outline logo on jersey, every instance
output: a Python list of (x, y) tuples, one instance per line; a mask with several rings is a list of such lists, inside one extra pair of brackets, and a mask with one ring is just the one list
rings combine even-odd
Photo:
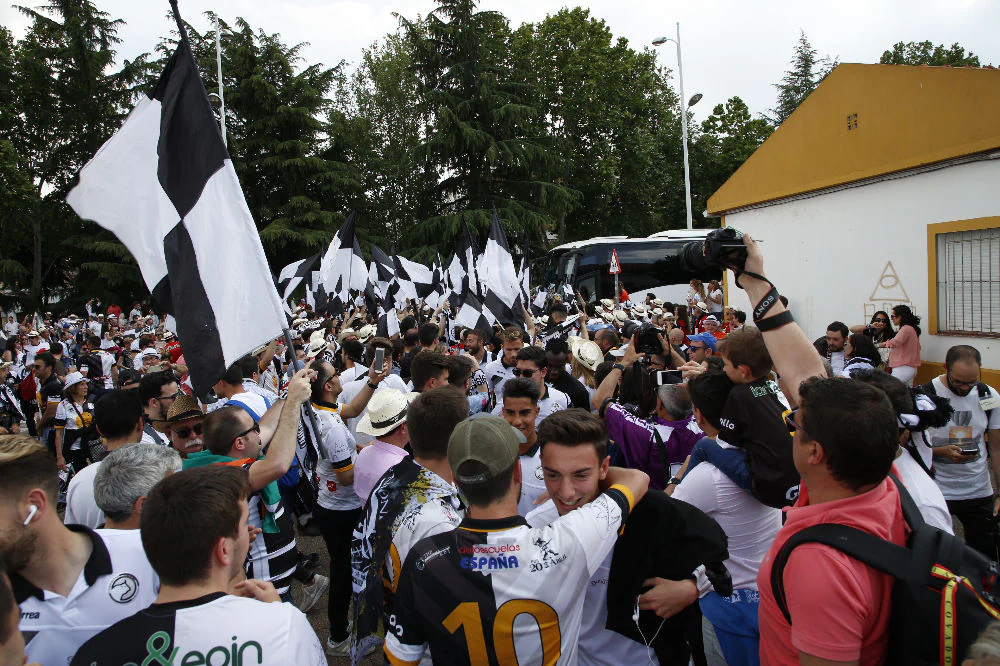
[(503, 554), (520, 551), (521, 547), (519, 544), (476, 544), (469, 546), (458, 546), (458, 552), (461, 554), (471, 555), (488, 554)]
[(550, 544), (552, 539), (546, 540), (538, 538), (532, 543), (541, 551), (541, 555), (540, 559), (533, 559), (530, 563), (530, 571), (535, 572), (553, 567), (561, 563), (567, 559), (566, 554), (561, 554), (551, 549)]
[(109, 585), (108, 592), (111, 599), (118, 603), (127, 604), (134, 599), (139, 589), (139, 581), (135, 576), (129, 573), (123, 573), (114, 578)]
[(534, 476), (535, 476), (537, 480), (543, 480), (544, 478), (544, 473), (541, 466), (537, 466), (534, 472)]
[(36, 620), (40, 618), (40, 612), (32, 612), (24, 611), (20, 613), (20, 620)]
[(519, 563), (517, 557), (513, 555), (499, 555), (501, 556), (462, 557), (459, 563), (461, 568), (471, 570), (486, 571), (519, 568)]
[(429, 562), (450, 552), (450, 546), (446, 546), (435, 551), (431, 551), (418, 558), (415, 562), (416, 569), (422, 571)]

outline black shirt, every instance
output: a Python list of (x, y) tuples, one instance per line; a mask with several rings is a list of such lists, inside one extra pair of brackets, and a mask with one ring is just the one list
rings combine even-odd
[(784, 421), (784, 414), (788, 407), (783, 396), (775, 383), (765, 377), (746, 384), (733, 386), (722, 412), (720, 436), (727, 444), (745, 449), (754, 495), (763, 503), (776, 508), (792, 505), (798, 496), (799, 477), (793, 462), (791, 437)]
[(582, 383), (577, 379), (564, 371), (559, 380), (550, 383), (552, 387), (568, 395), (572, 406), (585, 409), (590, 412), (590, 394)]

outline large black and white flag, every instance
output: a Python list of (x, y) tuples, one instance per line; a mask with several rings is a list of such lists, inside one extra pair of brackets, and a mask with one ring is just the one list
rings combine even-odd
[(346, 302), (349, 290), (364, 291), (368, 278), (368, 267), (362, 256), (355, 232), (357, 213), (352, 211), (333, 239), (322, 259), (320, 267), (320, 276), (327, 293), (337, 293)]
[(307, 291), (309, 291), (310, 286), (311, 269), (313, 265), (319, 257), (319, 253), (310, 257), (294, 262), (284, 267), (278, 277), (277, 284), (278, 288), (282, 295), (282, 304), (286, 311), (289, 315), (293, 314), (291, 309), (288, 304), (288, 300), (296, 288), (305, 281), (307, 285)]
[(182, 39), (153, 90), (140, 100), (117, 133), (108, 140), (79, 174), (79, 180), (66, 199), (77, 214), (113, 232), (133, 254), (148, 288), (161, 307), (175, 317), (193, 387), (198, 395), (205, 394), (229, 366), (258, 346), (279, 335), (287, 322), (256, 228), (222, 138), (187, 41)]

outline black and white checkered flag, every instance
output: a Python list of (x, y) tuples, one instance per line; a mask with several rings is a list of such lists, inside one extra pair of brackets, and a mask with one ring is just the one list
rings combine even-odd
[(307, 285), (307, 292), (310, 288), (311, 268), (320, 255), (316, 254), (311, 257), (294, 262), (284, 267), (280, 273), (277, 280), (277, 286), (282, 295), (282, 304), (286, 311), (289, 315), (293, 314), (291, 308), (289, 307), (288, 300), (296, 288), (305, 281)]
[(186, 39), (182, 39), (153, 90), (136, 105), (119, 131), (107, 141), (79, 174), (79, 182), (70, 192), (66, 200), (81, 218), (91, 220), (114, 233), (134, 256), (148, 288), (161, 307), (175, 317), (193, 388), (203, 396), (234, 361), (281, 333), (287, 321), (259, 237)]

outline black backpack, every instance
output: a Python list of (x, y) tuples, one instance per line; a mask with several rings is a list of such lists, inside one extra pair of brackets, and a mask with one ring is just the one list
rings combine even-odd
[(895, 578), (893, 588), (887, 659), (886, 664), (912, 666), (938, 664), (949, 666), (960, 664), (969, 647), (992, 621), (1000, 619), (1000, 608), (997, 564), (966, 544), (963, 540), (925, 523), (916, 505), (902, 484), (894, 475), (889, 475), (899, 490), (901, 506), (906, 521), (911, 530), (906, 546), (900, 546), (852, 527), (830, 523), (812, 526), (793, 535), (774, 558), (771, 573), (772, 591), (782, 613), (791, 625), (783, 584), (783, 570), (792, 551), (799, 544), (811, 542), (822, 543)]

